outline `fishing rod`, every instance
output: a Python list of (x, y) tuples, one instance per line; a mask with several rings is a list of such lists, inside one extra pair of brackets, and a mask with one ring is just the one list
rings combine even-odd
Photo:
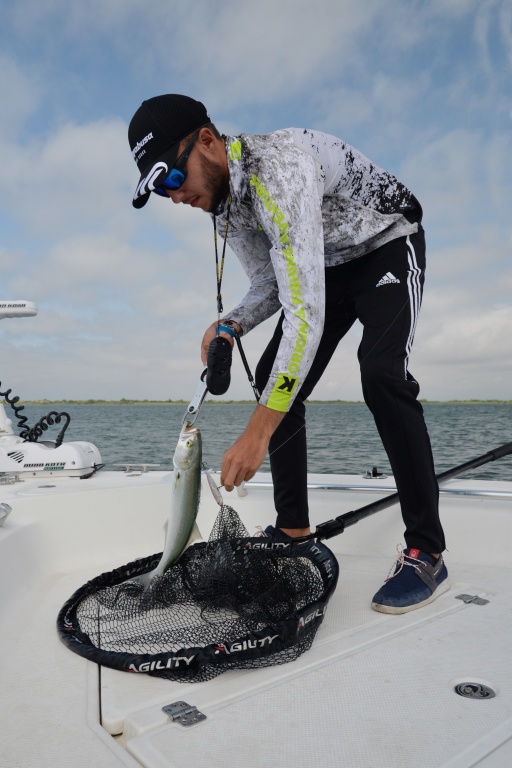
[[(315, 532), (307, 537), (299, 537), (297, 541), (303, 541), (313, 538), (320, 540), (328, 539), (341, 533), (348, 527), (381, 510), (392, 506), (399, 501), (399, 494), (395, 493), (385, 498), (378, 500), (353, 511), (344, 514), (318, 525)], [(473, 459), (446, 471), (436, 476), (438, 483), (443, 483), (467, 471), (503, 457), (512, 454), (512, 442), (509, 442)]]

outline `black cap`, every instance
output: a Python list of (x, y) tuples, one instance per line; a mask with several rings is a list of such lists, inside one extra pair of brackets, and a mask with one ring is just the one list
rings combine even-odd
[(133, 207), (142, 208), (149, 198), (151, 191), (165, 179), (174, 165), (181, 140), (200, 127), (210, 122), (206, 109), (202, 103), (184, 95), (170, 94), (151, 98), (143, 102), (131, 120), (128, 130), (128, 138), (133, 156), (138, 166), (141, 176), (132, 201)]

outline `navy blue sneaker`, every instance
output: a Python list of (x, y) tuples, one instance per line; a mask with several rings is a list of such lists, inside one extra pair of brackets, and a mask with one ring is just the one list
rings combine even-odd
[(298, 541), (293, 537), (291, 537), (282, 530), (271, 525), (269, 525), (264, 530), (260, 529), (259, 536), (267, 537), (272, 539), (278, 542), (294, 543), (298, 547), (303, 547), (312, 543), (311, 539), (304, 541)]
[(448, 573), (442, 557), (436, 558), (420, 550), (412, 548), (407, 548), (400, 552), (395, 565), (394, 572), (374, 596), (371, 607), (376, 611), (394, 614), (401, 614), (424, 606), (449, 589)]
[(267, 537), (272, 538), (278, 541), (289, 541), (293, 539), (282, 530), (271, 525), (268, 525), (265, 530), (261, 532), (261, 535)]

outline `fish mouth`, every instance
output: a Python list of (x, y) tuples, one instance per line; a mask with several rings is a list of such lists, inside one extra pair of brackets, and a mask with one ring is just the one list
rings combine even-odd
[(200, 462), (201, 446), (201, 433), (198, 428), (188, 424), (184, 424), (175, 451), (173, 461), (175, 467), (183, 471), (192, 467), (199, 458)]
[(182, 433), (186, 433), (188, 434), (192, 433), (196, 433), (200, 430), (192, 424), (188, 422), (187, 422), (183, 425), (182, 432)]

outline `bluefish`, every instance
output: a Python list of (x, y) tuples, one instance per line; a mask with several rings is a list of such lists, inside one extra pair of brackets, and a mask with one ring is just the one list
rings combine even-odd
[(172, 489), (171, 507), (168, 520), (164, 550), (160, 561), (156, 568), (149, 572), (135, 577), (124, 583), (122, 587), (142, 585), (146, 590), (155, 576), (162, 576), (178, 559), (187, 545), (193, 529), (199, 507), (201, 483), (202, 441), (201, 434), (199, 429), (186, 424), (181, 431), (173, 457), (174, 473)]

